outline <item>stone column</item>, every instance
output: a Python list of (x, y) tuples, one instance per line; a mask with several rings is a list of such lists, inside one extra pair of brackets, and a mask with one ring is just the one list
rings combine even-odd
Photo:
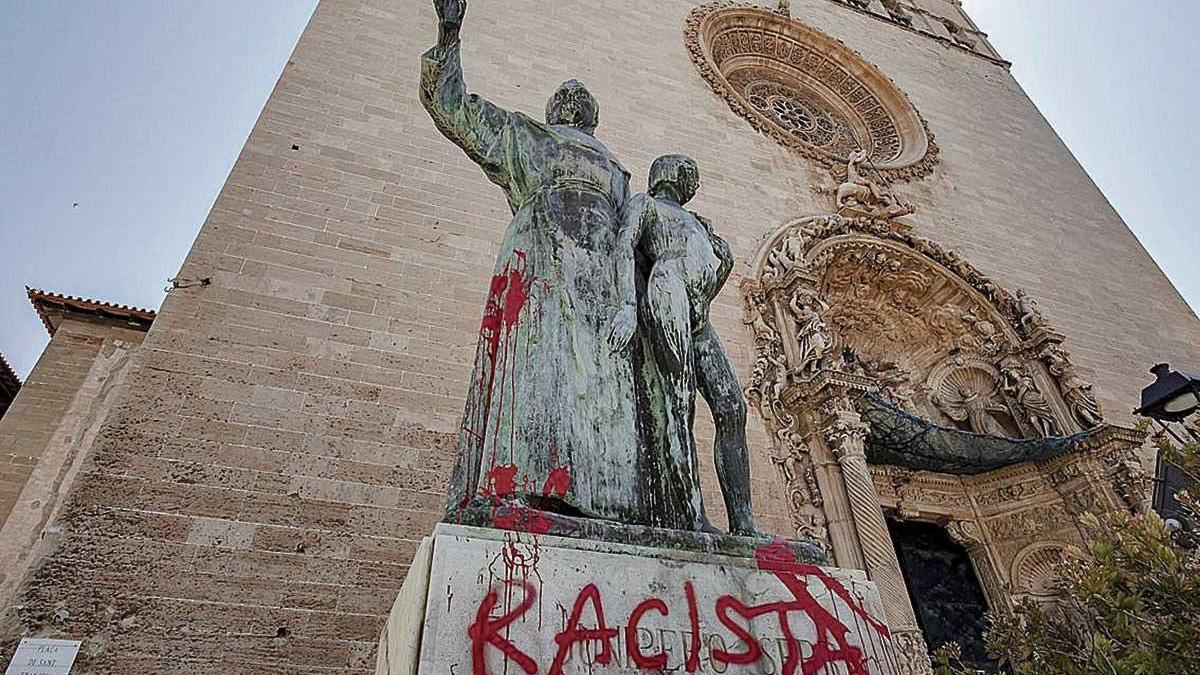
[(866, 562), (863, 557), (852, 509), (845, 490), (841, 489), (841, 471), (831, 452), (825, 448), (814, 448), (812, 455), (817, 482), (824, 500), (824, 512), (833, 556), (837, 566), (863, 570), (867, 570)]
[(925, 642), (916, 621), (915, 613), (908, 594), (866, 458), (864, 444), (868, 429), (857, 413), (839, 410), (825, 430), (825, 439), (836, 458), (841, 470), (851, 512), (868, 574), (878, 586), (898, 650), (906, 673), (920, 674), (933, 672)]

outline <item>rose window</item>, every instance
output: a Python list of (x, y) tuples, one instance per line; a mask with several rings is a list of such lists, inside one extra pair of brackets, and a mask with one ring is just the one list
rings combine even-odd
[(760, 81), (751, 83), (743, 88), (746, 99), (756, 111), (771, 118), (782, 128), (798, 140), (816, 147), (825, 148), (831, 151), (848, 154), (858, 147), (858, 142), (846, 122), (838, 118), (835, 112), (822, 108), (819, 103), (806, 100), (796, 91), (773, 83)]
[(686, 40), (693, 60), (714, 89), (725, 98), (733, 110), (784, 145), (829, 166), (844, 164), (851, 153), (861, 148), (868, 152), (873, 166), (890, 178), (908, 179), (927, 175), (936, 164), (937, 151), (921, 118), (905, 95), (880, 71), (837, 40), (799, 22), (763, 9), (718, 3), (697, 8), (688, 18)]

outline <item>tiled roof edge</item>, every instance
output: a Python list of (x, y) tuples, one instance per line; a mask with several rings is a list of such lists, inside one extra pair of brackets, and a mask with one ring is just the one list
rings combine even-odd
[(45, 291), (25, 286), (28, 297), (50, 335), (53, 336), (55, 329), (49, 320), (46, 312), (48, 308), (57, 308), (92, 314), (106, 318), (123, 319), (137, 324), (147, 330), (156, 317), (155, 311)]

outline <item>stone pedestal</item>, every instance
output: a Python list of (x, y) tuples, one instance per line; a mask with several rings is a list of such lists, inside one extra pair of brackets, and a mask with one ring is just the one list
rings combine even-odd
[(817, 566), (805, 561), (803, 544), (764, 541), (745, 554), (719, 554), (443, 524), (424, 541), (382, 635), (377, 668), (378, 675), (542, 673), (590, 673), (680, 672), (789, 675), (810, 672), (890, 674), (901, 672), (877, 588), (860, 572)]

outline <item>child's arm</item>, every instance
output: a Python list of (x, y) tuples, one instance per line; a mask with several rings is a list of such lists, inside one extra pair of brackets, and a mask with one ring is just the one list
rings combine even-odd
[(629, 200), (624, 209), (615, 252), (616, 282), (621, 308), (614, 319), (609, 335), (610, 347), (615, 350), (625, 349), (632, 338), (637, 326), (636, 267), (635, 252), (647, 223), (655, 214), (653, 199), (646, 194), (638, 194)]
[(693, 212), (693, 214), (706, 229), (715, 254), (721, 262), (721, 266), (718, 272), (718, 289), (724, 286), (733, 268), (734, 260), (730, 246), (723, 238), (716, 234), (713, 225), (708, 219)]

